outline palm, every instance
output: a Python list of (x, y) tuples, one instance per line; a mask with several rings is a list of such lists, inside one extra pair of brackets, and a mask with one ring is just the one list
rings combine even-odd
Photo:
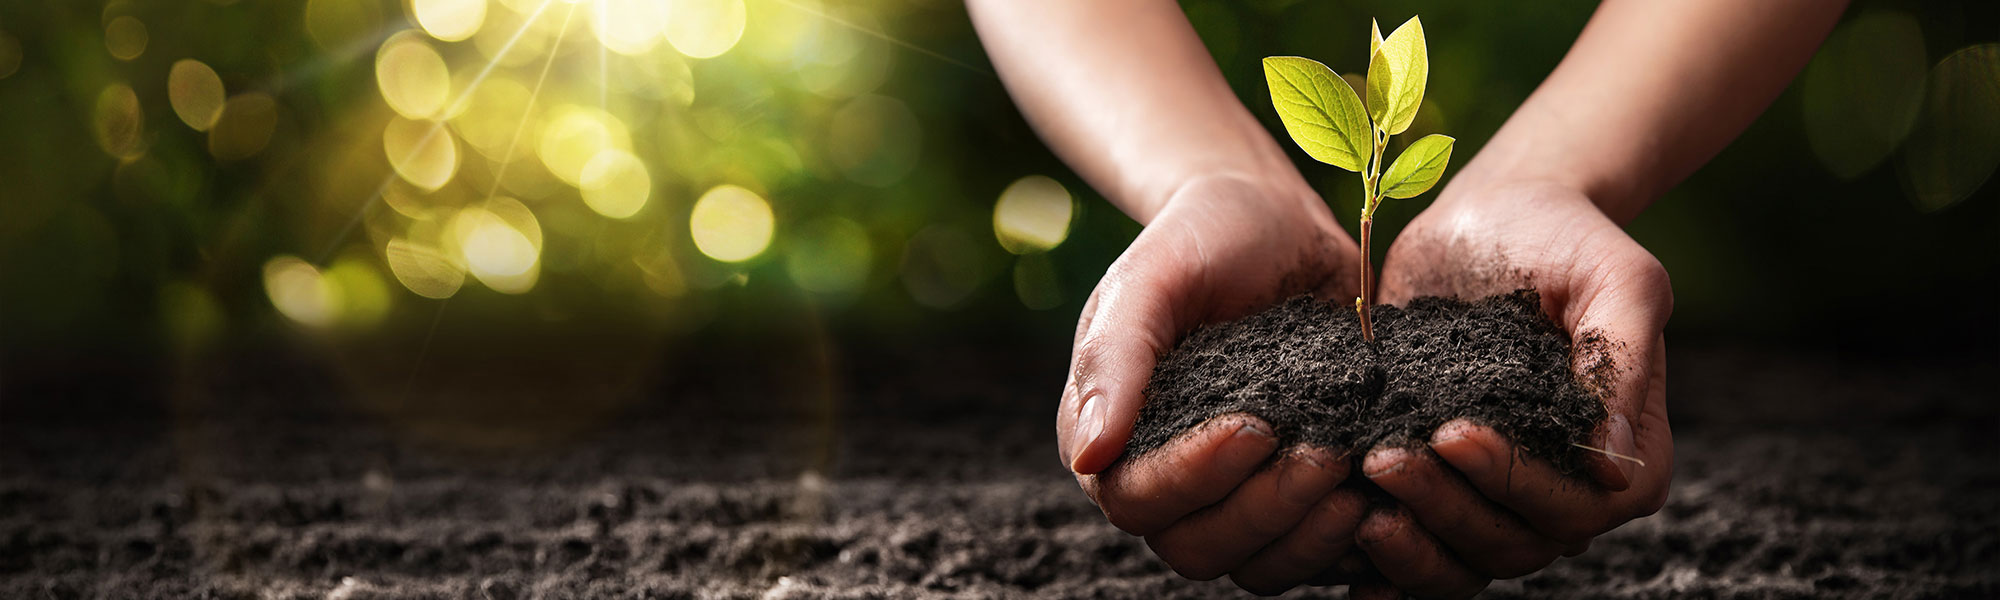
[(1241, 316), (1293, 294), (1313, 292), (1332, 297), (1351, 297), (1358, 285), (1358, 248), (1337, 224), (1322, 201), (1303, 187), (1233, 179), (1208, 179), (1183, 187), (1101, 279), (1080, 317), (1070, 374), (1058, 414), (1059, 450), (1085, 490), (1117, 527), (1142, 537), (1177, 573), (1204, 580), (1228, 574), (1247, 589), (1278, 591), (1297, 585), (1345, 554), (1364, 505), (1358, 494), (1334, 492), (1350, 464), (1329, 448), (1280, 448), (1267, 423), (1243, 414), (1220, 416), (1141, 458), (1119, 462), (1156, 360), (1191, 327)]
[(1538, 570), (1562, 555), (1580, 553), (1592, 538), (1629, 520), (1652, 513), (1663, 503), (1672, 472), (1672, 442), (1665, 408), (1663, 327), (1673, 302), (1662, 266), (1582, 195), (1557, 186), (1523, 185), (1499, 188), (1452, 187), (1403, 231), (1388, 253), (1381, 278), (1383, 302), (1400, 304), (1422, 294), (1476, 298), (1529, 286), (1539, 290), (1544, 310), (1577, 340), (1574, 366), (1608, 358), (1614, 366), (1608, 379), (1584, 381), (1605, 399), (1610, 416), (1594, 437), (1598, 447), (1642, 460), (1645, 464), (1596, 456), (1588, 465), (1595, 484), (1579, 484), (1540, 459), (1521, 457), (1501, 434), (1476, 423), (1456, 421), (1439, 428), (1428, 449), (1377, 448), (1362, 464), (1370, 479), (1399, 501), (1397, 508), (1372, 512), (1357, 530), (1358, 542), (1391, 583), (1415, 595), (1452, 597), (1473, 594), (1492, 579), (1514, 577)]

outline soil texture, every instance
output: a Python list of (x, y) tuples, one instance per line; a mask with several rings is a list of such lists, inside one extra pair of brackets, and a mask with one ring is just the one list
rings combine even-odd
[[(1192, 582), (1176, 576), (1137, 539), (1110, 526), (1056, 459), (1050, 381), (1062, 378), (1062, 357), (1026, 371), (1005, 356), (932, 349), (928, 358), (889, 362), (844, 386), (840, 409), (822, 418), (763, 399), (689, 389), (658, 397), (565, 439), (509, 449), (474, 448), (420, 435), (426, 423), (359, 414), (338, 393), (316, 405), (311, 390), (255, 387), (198, 391), (215, 409), (167, 416), (8, 414), (23, 398), (0, 401), (0, 598), (211, 598), (216, 599), (529, 598), (1245, 598), (1226, 580)], [(2000, 406), (1992, 398), (1996, 358), (1940, 355), (1900, 363), (1754, 348), (1698, 349), (1682, 345), (1670, 357), (1676, 439), (1675, 485), (1663, 510), (1597, 538), (1588, 551), (1524, 578), (1493, 583), (1487, 598), (1989, 598), (2000, 596), (2000, 435)], [(1290, 597), (1343, 598), (1340, 589), (1301, 589)], [(505, 368), (533, 390), (533, 368)], [(461, 423), (465, 415), (441, 414), (427, 418)], [(306, 381), (283, 371), (271, 380)]]
[[(1527, 454), (1545, 458), (1567, 473), (1578, 469), (1597, 425), (1606, 415), (1603, 402), (1572, 374), (1572, 337), (1541, 313), (1539, 296), (1531, 289), (1472, 301), (1435, 297), (1417, 298), (1405, 306), (1374, 306), (1372, 312), (1376, 343), (1364, 343), (1355, 310), (1301, 296), (1238, 320), (1199, 328), (1185, 337), (1156, 366), (1128, 450), (1128, 457), (1142, 456), (1205, 421), (1224, 414), (1247, 413), (1269, 422), (1282, 444), (1301, 443), (1351, 452), (1355, 461), (1377, 444), (1417, 444), (1450, 419), (1465, 418), (1490, 426), (1514, 440)], [(1613, 368), (1609, 360), (1591, 359), (1586, 381)]]

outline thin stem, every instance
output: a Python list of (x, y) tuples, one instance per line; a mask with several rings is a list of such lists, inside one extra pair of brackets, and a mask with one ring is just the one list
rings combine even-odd
[(1372, 241), (1371, 237), (1373, 213), (1382, 198), (1378, 193), (1379, 180), (1382, 157), (1386, 144), (1387, 135), (1378, 129), (1370, 133), (1374, 143), (1371, 157), (1363, 174), (1364, 202), (1359, 227), (1361, 235), (1360, 246), (1362, 262), (1361, 279), (1361, 296), (1356, 299), (1356, 309), (1365, 342), (1372, 344), (1374, 339), (1369, 308), (1373, 301), (1373, 272), (1371, 256)]
[(1371, 319), (1368, 308), (1372, 300), (1372, 267), (1369, 249), (1371, 241), (1372, 216), (1365, 213), (1360, 222), (1362, 265), (1362, 288), (1361, 297), (1357, 299), (1356, 308), (1365, 342), (1372, 344), (1374, 340)]

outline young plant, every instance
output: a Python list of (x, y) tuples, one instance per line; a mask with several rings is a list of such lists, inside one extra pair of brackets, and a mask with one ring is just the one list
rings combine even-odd
[(1414, 17), (1384, 38), (1371, 20), (1371, 56), (1366, 77), (1366, 104), (1352, 87), (1322, 63), (1301, 57), (1266, 57), (1263, 63), (1272, 101), (1290, 137), (1313, 159), (1350, 171), (1361, 173), (1364, 201), (1359, 223), (1362, 260), (1361, 295), (1354, 301), (1366, 342), (1374, 343), (1369, 307), (1373, 300), (1373, 270), (1370, 257), (1372, 218), (1383, 198), (1408, 199), (1426, 192), (1441, 179), (1455, 139), (1435, 133), (1412, 142), (1384, 173), (1382, 165), (1389, 137), (1405, 132), (1413, 122), (1423, 98), (1428, 76), (1427, 50), (1420, 20)]

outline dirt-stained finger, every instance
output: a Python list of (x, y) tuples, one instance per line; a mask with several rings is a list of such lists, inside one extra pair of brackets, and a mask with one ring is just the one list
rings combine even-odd
[(1224, 499), (1271, 455), (1278, 445), (1269, 425), (1250, 415), (1233, 414), (1214, 418), (1138, 459), (1123, 461), (1100, 474), (1079, 477), (1080, 483), (1114, 525), (1127, 532), (1143, 536), (1156, 533), (1189, 514)]
[(1365, 457), (1362, 468), (1368, 479), (1393, 496), (1416, 517), (1421, 525), (1466, 564), (1485, 576), (1503, 579), (1521, 576), (1542, 569), (1559, 557), (1566, 545), (1542, 535), (1518, 517), (1485, 497), (1459, 474), (1427, 450), (1419, 448), (1378, 447)]
[(1232, 581), (1247, 591), (1262, 595), (1275, 595), (1307, 582), (1331, 567), (1353, 548), (1354, 533), (1367, 509), (1366, 499), (1355, 489), (1344, 487), (1335, 490), (1319, 501), (1296, 527), (1252, 556), (1230, 573)]
[(1213, 579), (1238, 567), (1261, 549), (1292, 531), (1345, 476), (1349, 465), (1324, 449), (1296, 448), (1289, 450), (1272, 465), (1249, 478), (1221, 502), (1190, 514), (1147, 540), (1149, 547), (1183, 576), (1198, 580)]
[(1415, 517), (1402, 507), (1375, 508), (1363, 520), (1356, 537), (1357, 545), (1366, 551), (1371, 561), (1386, 580), (1404, 593), (1426, 598), (1468, 598), (1482, 590), (1490, 583), (1490, 579), (1477, 573), (1450, 554), (1448, 550), (1417, 523)]

